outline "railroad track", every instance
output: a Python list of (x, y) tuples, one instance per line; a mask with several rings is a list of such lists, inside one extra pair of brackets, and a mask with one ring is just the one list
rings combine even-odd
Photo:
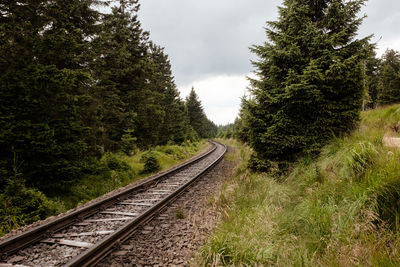
[(108, 254), (115, 245), (122, 242), (135, 232), (138, 227), (149, 220), (178, 196), (189, 186), (221, 160), (226, 151), (226, 146), (212, 141), (213, 148), (206, 153), (151, 178), (136, 186), (127, 189), (61, 217), (0, 242), (0, 267), (5, 266), (93, 266)]

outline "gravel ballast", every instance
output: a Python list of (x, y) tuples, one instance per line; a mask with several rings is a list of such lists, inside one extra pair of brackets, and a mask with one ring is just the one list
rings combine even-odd
[[(220, 214), (213, 206), (213, 200), (217, 195), (226, 177), (231, 176), (236, 164), (224, 159), (186, 191), (171, 204), (146, 224), (140, 227), (137, 232), (122, 244), (117, 247), (105, 258), (97, 265), (106, 267), (115, 266), (189, 266), (196, 253), (210, 235), (215, 227), (220, 218)], [(228, 153), (232, 149), (228, 147)]]

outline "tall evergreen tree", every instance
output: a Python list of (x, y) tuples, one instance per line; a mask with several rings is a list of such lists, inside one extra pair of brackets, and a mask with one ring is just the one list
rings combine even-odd
[(53, 189), (67, 188), (73, 179), (80, 175), (83, 161), (91, 152), (87, 137), (90, 130), (86, 126), (86, 121), (90, 116), (87, 108), (90, 97), (88, 90), (91, 83), (89, 72), (87, 67), (92, 55), (89, 46), (89, 40), (97, 31), (98, 12), (92, 9), (93, 0), (49, 1), (18, 0), (3, 2), (0, 6), (0, 96), (0, 157), (2, 184), (10, 177), (22, 174), (28, 183), (48, 193), (55, 193)]
[(241, 105), (238, 116), (235, 120), (234, 125), (234, 136), (239, 140), (245, 143), (249, 143), (249, 131), (250, 133), (249, 118), (250, 115), (249, 110), (249, 101), (244, 95), (241, 100)]
[(139, 109), (137, 122), (138, 132), (137, 131), (139, 142), (144, 146), (150, 146), (165, 143), (166, 140), (163, 135), (168, 133), (162, 132), (163, 125), (166, 118), (166, 112), (165, 99), (167, 90), (170, 90), (174, 85), (169, 62), (167, 56), (164, 54), (163, 49), (151, 42), (148, 42), (148, 56), (146, 64), (146, 83), (141, 92), (141, 101), (137, 104)]
[(165, 144), (169, 141), (172, 141), (176, 143), (182, 143), (185, 139), (186, 132), (185, 121), (185, 113), (184, 104), (180, 97), (179, 91), (177, 89), (172, 74), (170, 62), (167, 55), (164, 53), (163, 49), (156, 45), (152, 44), (151, 55), (153, 60), (154, 68), (152, 72), (153, 74), (151, 79), (154, 91), (158, 91), (160, 98), (159, 106), (163, 111), (163, 117), (149, 119), (154, 123), (158, 123), (159, 118), (163, 121), (157, 126), (152, 127), (154, 130), (158, 129), (157, 135), (159, 136), (158, 140), (158, 144)]
[(104, 14), (101, 26), (101, 32), (92, 44), (97, 53), (98, 57), (93, 65), (94, 72), (97, 82), (94, 92), (97, 105), (97, 115), (99, 122), (96, 128), (99, 139), (98, 143), (107, 151), (118, 151), (121, 147), (123, 137), (132, 136), (136, 130), (135, 125), (135, 121), (137, 118), (137, 98), (144, 86), (145, 74), (145, 70), (143, 67), (147, 59), (147, 51), (146, 42), (149, 36), (142, 31), (140, 23), (137, 18), (137, 12), (139, 9), (138, 0), (130, 1), (120, 0), (117, 6), (113, 6), (111, 14)]
[(148, 33), (143, 32), (137, 16), (139, 9), (138, 0), (120, 0), (116, 6), (112, 8), (112, 14), (104, 14), (101, 34), (94, 42), (93, 46), (98, 53), (98, 58), (94, 63), (97, 86), (95, 93), (98, 107), (97, 113), (101, 123), (97, 126), (100, 143), (106, 151), (117, 151), (123, 146), (126, 140), (134, 140), (138, 146), (144, 148), (159, 144), (164, 144), (171, 140), (181, 142), (184, 138), (184, 112), (181, 101), (173, 79), (169, 60), (163, 49), (148, 40)]
[(218, 128), (212, 121), (208, 119), (205, 113), (201, 103), (193, 87), (192, 87), (191, 91), (186, 100), (186, 104), (189, 121), (190, 126), (191, 126), (199, 138), (211, 138), (216, 136), (218, 132)]
[(377, 58), (376, 54), (374, 50), (372, 50), (370, 56), (366, 59), (365, 63), (366, 85), (367, 93), (365, 97), (364, 104), (364, 108), (375, 108), (378, 102), (379, 80), (381, 69), (381, 59)]
[(259, 79), (252, 80), (252, 97), (254, 101), (250, 102), (249, 109), (250, 142), (257, 155), (258, 159), (283, 161), (292, 160), (298, 155), (308, 151), (315, 151), (334, 134), (341, 134), (352, 128), (359, 119), (364, 89), (363, 66), (362, 62), (368, 49), (368, 38), (356, 40), (357, 30), (362, 21), (357, 15), (365, 0), (285, 0), (279, 11), (279, 21), (269, 23), (266, 32), (270, 42), (263, 45), (253, 47), (252, 51), (258, 55), (261, 60), (253, 62)]
[(189, 122), (189, 123), (195, 131), (199, 137), (203, 138), (205, 135), (204, 125), (206, 118), (202, 105), (193, 87), (192, 87), (191, 91), (187, 98), (186, 99), (186, 104), (188, 112)]
[(384, 104), (399, 103), (400, 101), (400, 54), (393, 50), (387, 50), (382, 57), (382, 69), (380, 75), (378, 90), (379, 91), (378, 96), (378, 100), (380, 104)]

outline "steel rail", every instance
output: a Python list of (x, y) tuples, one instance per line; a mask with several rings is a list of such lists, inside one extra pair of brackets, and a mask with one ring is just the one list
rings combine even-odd
[(89, 266), (93, 266), (106, 256), (116, 244), (118, 244), (129, 238), (136, 230), (140, 226), (149, 220), (158, 212), (179, 196), (186, 189), (195, 182), (198, 178), (202, 176), (214, 167), (223, 157), (227, 150), (226, 145), (221, 144), (224, 148), (222, 154), (210, 164), (202, 171), (171, 194), (167, 196), (162, 200), (125, 225), (121, 227), (113, 234), (101, 240), (93, 246), (64, 265), (64, 266), (69, 267)]
[(127, 188), (115, 194), (76, 210), (63, 216), (61, 216), (52, 221), (43, 224), (6, 239), (0, 242), (0, 257), (5, 257), (16, 252), (17, 251), (30, 245), (44, 239), (53, 233), (69, 226), (99, 212), (100, 211), (120, 201), (136, 191), (144, 190), (147, 187), (162, 180), (203, 159), (210, 155), (217, 149), (217, 145), (213, 142), (209, 142), (215, 146), (212, 149), (185, 162), (169, 169), (149, 177), (144, 181), (136, 185)]

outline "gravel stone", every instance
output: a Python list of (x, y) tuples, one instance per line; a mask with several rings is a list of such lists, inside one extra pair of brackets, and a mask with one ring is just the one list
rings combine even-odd
[[(189, 266), (199, 248), (203, 245), (205, 241), (210, 235), (215, 227), (216, 223), (220, 220), (221, 216), (209, 201), (211, 197), (216, 197), (225, 178), (231, 175), (237, 163), (228, 161), (223, 159), (218, 165), (200, 179), (176, 200), (173, 205), (170, 205), (143, 226), (123, 244), (124, 248), (128, 253), (121, 256), (116, 255), (117, 248), (97, 265), (103, 267), (107, 267), (113, 264), (121, 266)], [(177, 210), (184, 213), (185, 217), (181, 219), (177, 218)], [(147, 234), (143, 235), (144, 230)], [(125, 248), (129, 245), (130, 249)], [(232, 149), (228, 147), (228, 151)]]

